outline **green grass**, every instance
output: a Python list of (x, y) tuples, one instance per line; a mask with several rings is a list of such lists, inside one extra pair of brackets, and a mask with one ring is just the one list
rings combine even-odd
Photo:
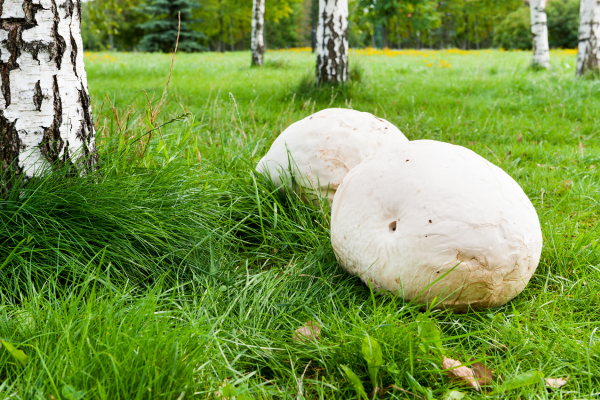
[[(575, 55), (561, 51), (553, 52), (551, 71), (531, 71), (529, 52), (407, 53), (398, 56), (350, 54), (361, 81), (338, 89), (313, 89), (307, 76), (314, 71), (314, 58), (308, 52), (269, 52), (264, 68), (250, 68), (250, 53), (178, 55), (169, 89), (169, 103), (160, 114), (152, 114), (144, 90), (156, 109), (169, 71), (170, 57), (157, 54), (90, 54), (85, 58), (98, 132), (101, 168), (95, 176), (64, 180), (59, 172), (15, 191), (0, 203), (0, 338), (26, 353), (28, 361), (24, 366), (3, 346), (0, 350), (0, 399), (159, 399), (216, 398), (215, 393), (226, 380), (251, 399), (346, 399), (358, 396), (340, 366), (350, 366), (370, 393), (372, 386), (360, 344), (367, 333), (381, 345), (384, 361), (378, 376), (384, 388), (392, 384), (425, 398), (443, 399), (453, 389), (475, 398), (548, 399), (584, 399), (600, 397), (600, 250), (599, 246), (600, 170), (600, 81), (574, 79)], [(327, 208), (302, 204), (293, 194), (281, 194), (252, 170), (277, 135), (292, 122), (325, 107), (349, 107), (383, 116), (398, 126), (409, 139), (435, 139), (469, 147), (511, 174), (527, 192), (540, 215), (545, 243), (540, 265), (525, 291), (503, 308), (465, 314), (425, 311), (440, 329), (444, 354), (468, 364), (471, 357), (495, 370), (495, 382), (482, 394), (465, 388), (442, 372), (438, 354), (422, 352), (417, 319), (422, 310), (401, 300), (374, 294), (355, 277), (349, 276), (338, 267), (329, 240)], [(549, 377), (570, 377), (567, 386), (552, 391), (537, 383), (502, 394), (489, 393), (509, 379), (534, 369)], [(321, 340), (305, 343), (292, 340), (293, 331), (311, 319), (322, 325)], [(378, 399), (417, 399), (412, 395), (392, 388)], [(115, 105), (116, 119), (105, 96)], [(441, 68), (440, 58), (452, 66)]]

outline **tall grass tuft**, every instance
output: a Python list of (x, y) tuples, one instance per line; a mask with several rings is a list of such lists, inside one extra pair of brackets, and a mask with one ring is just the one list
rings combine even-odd
[(357, 99), (367, 99), (371, 96), (365, 92), (364, 81), (365, 70), (360, 62), (351, 62), (349, 72), (349, 79), (347, 82), (332, 84), (326, 83), (318, 85), (316, 79), (314, 71), (307, 71), (298, 82), (296, 86), (292, 88), (292, 93), (304, 100), (310, 99), (322, 104), (326, 104), (330, 107), (337, 101), (344, 101), (344, 104), (351, 107), (352, 100)]

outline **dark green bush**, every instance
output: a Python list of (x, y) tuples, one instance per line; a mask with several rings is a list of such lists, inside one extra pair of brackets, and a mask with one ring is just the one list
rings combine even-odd
[(549, 44), (551, 48), (576, 48), (578, 44), (579, 12), (580, 4), (580, 0), (555, 0), (548, 2), (547, 9), (549, 40)]
[(522, 7), (506, 16), (496, 31), (494, 37), (494, 46), (509, 50), (508, 49), (528, 50), (532, 48), (532, 39), (529, 7)]
[[(549, 46), (552, 48), (576, 48), (578, 43), (579, 10), (580, 4), (580, 0), (554, 0), (549, 2), (546, 9), (549, 40)], [(494, 37), (494, 46), (506, 49), (513, 49), (528, 50), (532, 48), (530, 12), (528, 7), (522, 7), (506, 16), (496, 31)]]

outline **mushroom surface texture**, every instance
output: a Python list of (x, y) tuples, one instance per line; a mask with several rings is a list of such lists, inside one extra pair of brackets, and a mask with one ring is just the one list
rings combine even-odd
[(520, 186), (505, 172), (472, 151), (460, 146), (428, 140), (417, 140), (397, 150), (380, 153), (365, 160), (345, 177), (334, 198), (331, 215), (331, 241), (338, 260), (346, 271), (359, 276), (376, 290), (385, 290), (410, 301), (460, 311), (501, 306), (521, 292), (532, 276), (539, 262), (542, 248), (542, 233), (536, 210)]
[[(305, 202), (317, 200), (314, 193), (321, 197), (327, 197), (331, 203), (339, 185), (348, 172), (368, 157), (384, 149), (396, 148), (409, 142), (397, 127), (385, 120), (368, 113), (345, 109), (335, 108), (322, 110), (291, 125), (278, 136), (267, 153), (257, 165), (257, 171), (270, 177), (276, 186), (280, 186), (283, 182), (287, 182), (287, 186), (300, 194)], [(293, 175), (294, 179), (289, 178)]]

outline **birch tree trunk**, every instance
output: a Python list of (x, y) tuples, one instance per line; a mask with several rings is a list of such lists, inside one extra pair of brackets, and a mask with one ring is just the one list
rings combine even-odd
[[(83, 57), (83, 48), (80, 29), (81, 19), (81, 0), (0, 0), (0, 70), (2, 95), (0, 99), (0, 173), (11, 171), (28, 179), (47, 166), (71, 165), (81, 174), (92, 169), (97, 161), (94, 127)], [(6, 191), (11, 182), (2, 180), (0, 191)]]
[(533, 65), (537, 67), (549, 68), (549, 60), (550, 60), (548, 39), (547, 16), (545, 11), (546, 5), (546, 0), (531, 0), (530, 3), (531, 25), (532, 32), (533, 54)]
[(334, 83), (348, 81), (348, 0), (319, 0), (319, 18), (317, 32), (317, 54), (316, 77), (318, 83), (330, 82)]
[(580, 8), (580, 22), (578, 40), (577, 75), (581, 77), (587, 70), (599, 72), (600, 68), (600, 0), (582, 0)]
[(253, 0), (252, 28), (251, 37), (252, 66), (253, 65), (259, 66), (263, 64), (263, 56), (265, 51), (264, 38), (264, 22), (265, 4), (265, 0)]

